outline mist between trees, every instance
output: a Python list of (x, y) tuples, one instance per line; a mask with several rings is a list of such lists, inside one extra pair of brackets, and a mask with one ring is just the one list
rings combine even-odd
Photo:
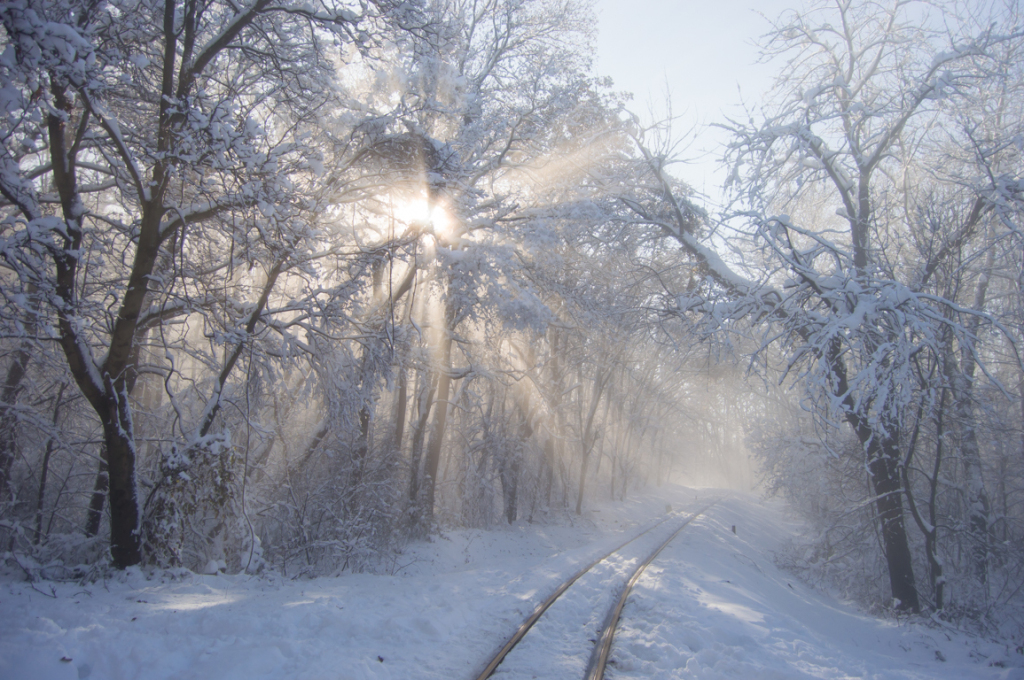
[[(392, 567), (404, 542), (444, 527), (551, 521), (576, 515), (597, 495), (618, 498), (669, 479), (765, 488), (786, 495), (815, 533), (793, 566), (881, 606), (984, 619), (1021, 590), (1024, 471), (1021, 256), (1022, 43), (1016, 4), (830, 2), (780, 16), (762, 45), (785, 65), (772, 95), (730, 128), (730, 207), (709, 216), (667, 171), (674, 159), (667, 123), (646, 127), (627, 113), (627, 99), (589, 71), (594, 22), (589, 4), (577, 0), (269, 3), (20, 0), (0, 2), (5, 41), (0, 66), (3, 148), (0, 154), (3, 379), (0, 418), (0, 532), (7, 566), (31, 577), (81, 577), (135, 565), (310, 575)], [(758, 472), (748, 467), (747, 445), (761, 461)]]

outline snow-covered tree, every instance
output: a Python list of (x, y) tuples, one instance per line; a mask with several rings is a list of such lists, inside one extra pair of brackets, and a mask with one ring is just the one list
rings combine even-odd
[[(164, 0), (140, 3), (14, 0), (0, 3), (6, 41), (0, 65), (3, 147), (0, 153), (0, 350), (5, 370), (0, 395), (0, 533), (51, 564), (97, 562), (109, 527), (110, 556), (119, 568), (145, 561), (199, 569), (256, 569), (267, 563), (293, 575), (362, 567), (440, 521), (488, 524), (578, 507), (599, 488), (622, 496), (645, 476), (642, 458), (660, 436), (650, 411), (672, 413), (683, 389), (677, 359), (662, 352), (657, 302), (690, 273), (671, 263), (660, 228), (618, 223), (625, 209), (609, 190), (629, 184), (634, 165), (618, 114), (622, 100), (588, 72), (594, 21), (589, 3), (574, 0), (391, 2)], [(646, 187), (631, 196), (649, 206), (661, 195)]]
[[(186, 456), (210, 433), (229, 376), (264, 315), (271, 294), (286, 273), (315, 258), (323, 243), (316, 217), (330, 199), (312, 185), (321, 171), (321, 151), (308, 143), (310, 126), (319, 123), (322, 109), (338, 101), (337, 62), (367, 43), (389, 9), (385, 4), (222, 2), (56, 2), (27, 0), (3, 3), (0, 12), (7, 39), (0, 74), (4, 114), (0, 190), (6, 202), (3, 240), (6, 286), (17, 288), (25, 315), (51, 314), (52, 336), (62, 350), (70, 374), (102, 424), (104, 474), (108, 475), (112, 558), (122, 568), (142, 559), (137, 441), (131, 395), (138, 380), (147, 333), (160, 333), (171, 322), (222, 304), (223, 327), (208, 330), (222, 350), (206, 404), (193, 422), (179, 424)], [(154, 370), (180, 376), (173, 361)]]
[[(958, 116), (977, 115), (964, 130), (991, 123), (984, 104), (1007, 73), (1004, 57), (1020, 38), (1013, 14), (997, 9), (981, 18), (952, 3), (866, 2), (838, 0), (783, 14), (766, 38), (765, 50), (788, 64), (763, 111), (752, 112), (751, 121), (730, 123), (734, 138), (728, 152), (735, 204), (718, 236), (735, 246), (727, 258), (695, 236), (687, 218), (686, 203), (673, 196), (662, 158), (640, 144), (653, 179), (661, 184), (668, 210), (661, 216), (636, 203), (636, 213), (664, 227), (701, 266), (702, 281), (678, 299), (678, 314), (701, 316), (710, 329), (739, 318), (763, 324), (765, 345), (784, 345), (785, 373), (797, 376), (805, 388), (804, 404), (830, 424), (845, 420), (863, 448), (892, 594), (898, 608), (916, 611), (921, 607), (906, 524), (902, 472), (907, 451), (907, 425), (922, 393), (942, 383), (919, 384), (919, 367), (929, 356), (949, 367), (953, 350), (984, 367), (979, 338), (994, 334), (1013, 339), (987, 310), (956, 292), (931, 287), (939, 267), (970, 269), (963, 247), (1005, 254), (998, 240), (1016, 238), (1021, 194), (1019, 167), (961, 165), (952, 177), (944, 155)], [(938, 193), (959, 201), (942, 228), (929, 230), (923, 247), (915, 219)], [(1004, 146), (1019, 135), (1013, 125), (995, 128), (985, 145)], [(961, 364), (953, 372), (970, 381)]]

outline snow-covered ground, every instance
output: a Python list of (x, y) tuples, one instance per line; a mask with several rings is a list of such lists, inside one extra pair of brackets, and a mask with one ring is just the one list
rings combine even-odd
[(221, 575), (147, 579), (136, 570), (110, 581), (88, 585), (10, 582), (0, 583), (0, 676), (3, 680), (106, 679), (418, 679), (471, 680), (544, 595), (593, 558), (664, 517), (668, 503), (676, 514), (597, 571), (581, 579), (508, 657), (495, 678), (570, 678), (582, 675), (598, 625), (619, 584), (639, 558), (677, 527), (690, 511), (717, 497), (722, 499), (676, 538), (641, 578), (623, 613), (608, 678), (849, 678), (1024, 679), (1024, 658), (1004, 645), (966, 636), (945, 628), (871, 618), (821, 592), (808, 588), (774, 566), (772, 557), (796, 528), (780, 508), (737, 493), (670, 488), (653, 490), (646, 498), (599, 506), (571, 526), (522, 525), (490, 531), (452, 531), (409, 549), (390, 575), (348, 574), (340, 577), (301, 581)]

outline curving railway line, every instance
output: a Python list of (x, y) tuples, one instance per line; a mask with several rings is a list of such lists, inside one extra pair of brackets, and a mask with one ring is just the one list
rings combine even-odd
[[(656, 544), (637, 565), (621, 589), (618, 597), (608, 610), (594, 643), (584, 680), (599, 680), (603, 679), (619, 617), (633, 587), (644, 571), (665, 547), (690, 523), (718, 501), (712, 501), (687, 517), (668, 537)], [(578, 571), (556, 588), (553, 593), (537, 605), (516, 631), (475, 678), (475, 680), (487, 680), (496, 674), (501, 666), (502, 675), (507, 669), (501, 664), (557, 601), (564, 596), (577, 581), (630, 546), (675, 517), (670, 515), (612, 549)]]

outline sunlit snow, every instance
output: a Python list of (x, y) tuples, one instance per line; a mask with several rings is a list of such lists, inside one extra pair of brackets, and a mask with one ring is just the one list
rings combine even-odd
[(1006, 647), (960, 633), (945, 625), (874, 618), (809, 587), (775, 566), (775, 557), (798, 527), (781, 506), (733, 492), (667, 487), (645, 498), (597, 506), (579, 522), (542, 526), (520, 523), (508, 529), (451, 531), (407, 549), (389, 574), (346, 574), (339, 577), (289, 581), (273, 577), (185, 575), (146, 577), (135, 568), (110, 581), (86, 584), (5, 582), (0, 599), (0, 678), (33, 680), (286, 679), (438, 678), (471, 680), (544, 595), (590, 560), (663, 517), (668, 503), (677, 511), (672, 518), (579, 581), (500, 666), (494, 678), (568, 678), (583, 674), (596, 628), (635, 563), (708, 499), (722, 500), (680, 533), (640, 579), (623, 613), (607, 678), (766, 678), (993, 679), (1024, 678), (1024, 657)]

